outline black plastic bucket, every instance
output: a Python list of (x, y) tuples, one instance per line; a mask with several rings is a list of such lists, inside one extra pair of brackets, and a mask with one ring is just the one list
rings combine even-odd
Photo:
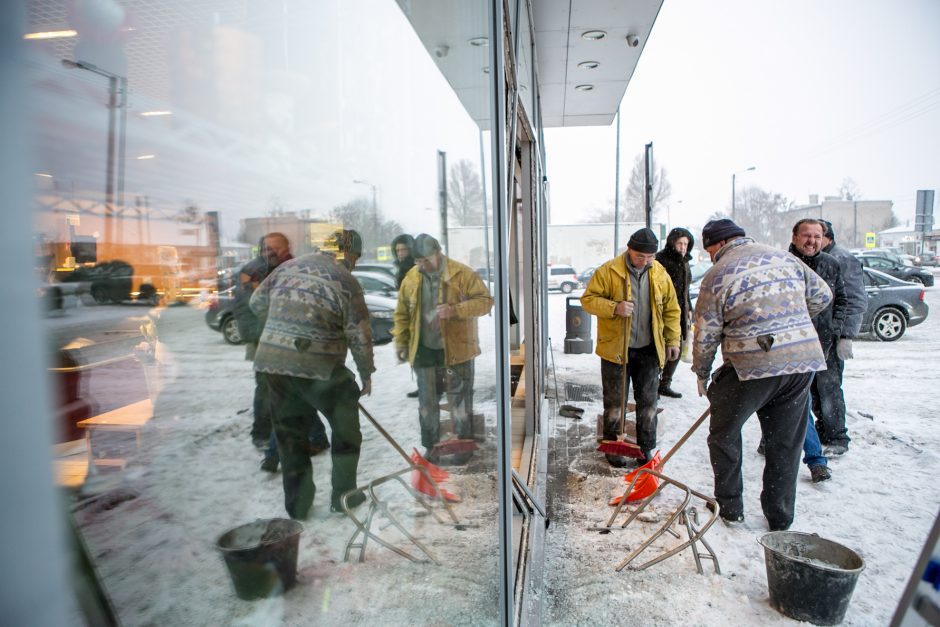
[(786, 616), (818, 625), (837, 625), (843, 620), (859, 575), (865, 567), (864, 561), (858, 554), (844, 546), (816, 535), (797, 532), (770, 532), (757, 540), (764, 548), (769, 592), (771, 605)]
[(232, 579), (238, 597), (245, 600), (252, 600), (278, 595), (292, 587), (296, 579), (298, 547), (303, 525), (297, 521), (285, 519), (261, 519), (232, 529), (217, 538), (216, 548), (221, 552)]

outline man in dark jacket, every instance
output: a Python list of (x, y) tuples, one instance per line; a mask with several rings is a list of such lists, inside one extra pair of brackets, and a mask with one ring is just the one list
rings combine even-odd
[[(690, 293), (691, 273), (689, 262), (691, 258), (690, 252), (694, 245), (694, 238), (689, 230), (678, 227), (671, 230), (667, 237), (666, 244), (662, 250), (656, 254), (656, 260), (665, 268), (673, 283), (681, 311), (680, 318), (681, 338), (682, 344), (686, 342), (689, 331), (689, 324), (691, 309)], [(658, 392), (660, 396), (675, 398), (681, 398), (682, 394), (671, 389), (671, 382), (680, 360), (676, 358), (665, 363), (660, 379)]]
[[(841, 267), (835, 258), (822, 251), (822, 239), (825, 228), (820, 220), (809, 218), (798, 221), (794, 226), (790, 252), (810, 267), (827, 283), (833, 294), (833, 303), (813, 319), (822, 349), (827, 360), (827, 369), (816, 373), (811, 391), (815, 413), (827, 434), (830, 445), (825, 454), (839, 455), (845, 452), (849, 441), (845, 426), (845, 407), (838, 370), (828, 369), (829, 356), (837, 351), (837, 346), (842, 336), (848, 305)], [(837, 445), (844, 448), (836, 450)]]
[[(824, 416), (823, 405), (827, 403), (841, 404), (844, 409), (844, 398), (841, 390), (845, 360), (853, 358), (852, 341), (859, 333), (862, 320), (867, 310), (868, 298), (865, 288), (861, 262), (847, 250), (837, 244), (832, 226), (828, 221), (822, 220), (825, 231), (822, 240), (823, 252), (832, 256), (840, 263), (847, 301), (846, 311), (841, 334), (836, 344), (836, 350), (827, 355), (827, 369), (838, 374), (839, 388), (832, 388), (838, 396), (834, 401), (813, 397), (815, 416)], [(829, 445), (828, 454), (835, 455), (843, 454), (847, 449), (848, 436), (843, 423), (842, 427), (844, 440), (837, 438), (839, 425), (829, 425), (822, 419), (817, 419), (816, 427), (823, 444)], [(820, 395), (825, 395), (828, 390), (820, 390)]]

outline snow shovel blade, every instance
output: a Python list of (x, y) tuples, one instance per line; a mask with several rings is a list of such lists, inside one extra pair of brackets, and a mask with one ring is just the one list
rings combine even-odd
[(420, 465), (427, 469), (432, 479), (436, 482), (442, 482), (450, 478), (450, 473), (446, 470), (432, 463), (422, 456), (420, 454), (414, 447), (412, 451), (411, 459), (415, 464)]
[(621, 440), (602, 440), (596, 451), (611, 455), (631, 457), (641, 460), (644, 456), (642, 450), (637, 444)]
[(476, 443), (473, 439), (451, 439), (438, 442), (432, 449), (431, 454), (439, 456), (443, 456), (467, 453), (475, 451), (478, 447)]
[[(643, 473), (627, 496), (627, 501), (630, 502), (644, 499), (654, 493), (659, 484), (658, 478), (653, 475), (647, 473)], [(642, 469), (652, 470), (657, 471), (662, 464), (660, 452), (658, 450), (653, 458), (647, 463), (624, 475), (624, 481), (628, 486)], [(623, 495), (619, 495), (610, 500), (609, 505), (614, 506), (618, 505), (623, 499)]]

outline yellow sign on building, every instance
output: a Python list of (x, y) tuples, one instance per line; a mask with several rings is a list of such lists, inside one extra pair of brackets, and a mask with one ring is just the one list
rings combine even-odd
[(876, 244), (876, 233), (872, 232), (867, 232), (865, 236), (865, 248), (875, 248)]

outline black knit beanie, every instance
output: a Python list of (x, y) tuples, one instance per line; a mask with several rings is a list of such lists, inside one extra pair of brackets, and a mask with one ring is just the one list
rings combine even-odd
[(656, 253), (658, 249), (658, 239), (652, 230), (648, 228), (641, 228), (631, 235), (628, 245), (629, 249), (637, 252), (651, 254)]
[(702, 231), (702, 240), (703, 248), (707, 248), (721, 241), (745, 236), (746, 234), (743, 229), (730, 219), (724, 218), (710, 221), (705, 225)]

